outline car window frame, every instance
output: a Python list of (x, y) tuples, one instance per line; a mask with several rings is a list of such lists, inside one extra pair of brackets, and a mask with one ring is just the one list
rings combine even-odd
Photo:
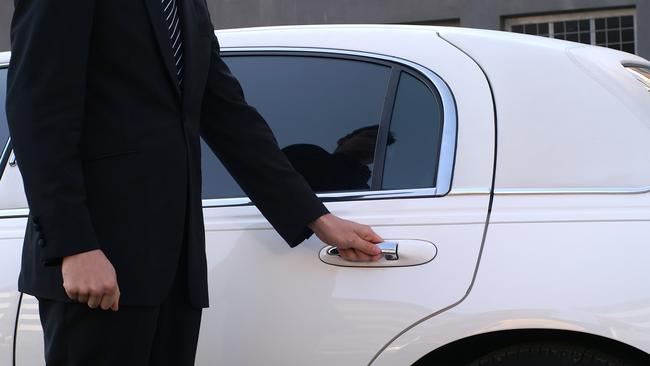
[[(433, 71), (415, 62), (393, 56), (357, 51), (333, 49), (284, 47), (224, 47), (221, 51), (222, 57), (237, 56), (305, 56), (362, 61), (391, 67), (391, 73), (380, 125), (375, 153), (375, 169), (373, 173), (370, 190), (323, 193), (316, 194), (324, 202), (367, 200), (376, 200), (404, 198), (444, 197), (451, 191), (456, 154), (457, 136), (457, 108), (454, 96), (447, 83)], [(438, 164), (436, 170), (436, 181), (435, 187), (392, 190), (381, 190), (387, 142), (401, 72), (407, 72), (426, 85), (439, 102), (441, 107), (442, 132), (440, 140)], [(216, 207), (249, 206), (253, 204), (247, 196), (232, 198), (202, 199), (203, 208)], [(1, 179), (12, 152), (11, 136), (9, 137), (4, 146), (0, 160), (1, 167), (0, 174)], [(0, 62), (0, 68), (8, 68), (9, 62)]]
[[(1, 180), (5, 171), (7, 164), (12, 153), (11, 137), (9, 136), (6, 141), (0, 141), (3, 147), (2, 152), (0, 155), (0, 178)], [(0, 70), (8, 69), (10, 63), (0, 61)], [(0, 102), (5, 103), (4, 100)]]
[[(357, 51), (333, 49), (294, 47), (225, 47), (220, 50), (222, 58), (248, 56), (284, 56), (329, 58), (358, 61), (387, 66), (391, 68), (388, 86), (378, 132), (378, 138), (375, 150), (375, 161), (370, 190), (318, 193), (317, 196), (324, 202), (332, 202), (366, 200), (377, 200), (403, 198), (444, 197), (451, 191), (456, 152), (458, 126), (456, 102), (450, 87), (438, 74), (422, 65), (411, 61), (393, 56)], [(400, 79), (402, 72), (410, 74), (426, 86), (439, 103), (442, 123), (439, 148), (439, 156), (435, 176), (435, 186), (428, 188), (420, 188), (385, 190), (381, 189), (388, 137)], [(204, 208), (219, 207), (248, 206), (253, 204), (247, 196), (228, 198), (207, 198), (202, 200)]]

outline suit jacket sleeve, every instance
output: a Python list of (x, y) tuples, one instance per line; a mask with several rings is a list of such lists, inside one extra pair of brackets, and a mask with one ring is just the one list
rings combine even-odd
[(293, 247), (297, 245), (312, 234), (307, 225), (328, 211), (315, 195), (303, 177), (293, 168), (284, 154), (280, 149), (272, 132), (263, 118), (256, 109), (247, 104), (241, 86), (219, 55), (220, 48), (216, 36), (213, 36), (210, 66), (203, 104), (201, 122), (201, 134), (204, 139), (253, 202), (288, 244)]
[(41, 260), (46, 263), (56, 263), (63, 257), (99, 248), (85, 200), (85, 192), (80, 154), (80, 144), (84, 122), (84, 110), (86, 86), (86, 72), (93, 16), (94, 0), (16, 0), (11, 29), (12, 55), (9, 69), (6, 111), (15, 154), (20, 167), (31, 215), (42, 236)]

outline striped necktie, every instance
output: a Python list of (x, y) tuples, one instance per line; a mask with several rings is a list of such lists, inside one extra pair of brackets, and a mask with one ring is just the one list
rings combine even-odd
[(170, 43), (176, 68), (179, 88), (181, 86), (183, 79), (183, 60), (182, 39), (180, 19), (176, 0), (161, 0), (161, 3), (166, 24), (168, 28), (170, 36)]

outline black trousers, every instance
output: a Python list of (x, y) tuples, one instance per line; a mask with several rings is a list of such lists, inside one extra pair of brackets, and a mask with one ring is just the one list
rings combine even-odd
[(191, 307), (187, 293), (187, 271), (184, 245), (172, 289), (169, 295), (159, 307), (120, 307), (118, 312), (91, 309), (85, 304), (59, 302), (39, 298), (39, 311), (45, 339), (45, 357), (47, 366), (192, 366), (194, 362), (200, 324), (202, 309)]

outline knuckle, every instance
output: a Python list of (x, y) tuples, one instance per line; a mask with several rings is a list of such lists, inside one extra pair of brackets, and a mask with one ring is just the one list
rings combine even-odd
[(109, 284), (101, 284), (103, 285), (99, 286), (99, 291), (102, 295), (103, 294), (111, 292), (111, 288)]

